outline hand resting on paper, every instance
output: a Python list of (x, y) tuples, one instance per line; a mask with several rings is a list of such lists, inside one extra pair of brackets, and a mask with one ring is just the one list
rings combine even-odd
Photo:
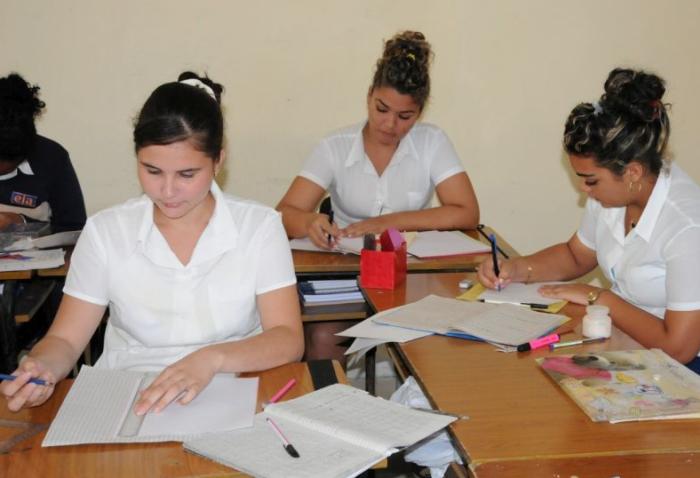
[(589, 293), (599, 289), (596, 287), (584, 284), (557, 284), (555, 285), (548, 285), (540, 287), (538, 290), (542, 296), (549, 298), (565, 300), (569, 302), (584, 305), (588, 305), (588, 297)]
[(192, 401), (209, 383), (219, 369), (216, 354), (207, 346), (190, 354), (169, 366), (162, 371), (149, 387), (141, 392), (134, 408), (136, 414), (141, 415), (151, 412), (157, 413), (161, 411), (177, 398), (179, 403), (184, 405)]
[(366, 234), (382, 234), (387, 228), (391, 227), (390, 221), (387, 220), (387, 216), (378, 216), (357, 222), (349, 225), (340, 231), (343, 237), (360, 237)]
[[(51, 370), (41, 362), (31, 357), (26, 357), (12, 375), (18, 376), (15, 380), (9, 381), (7, 380), (0, 383), (0, 393), (6, 398), (7, 406), (10, 411), (16, 412), (23, 408), (37, 406), (42, 404), (52, 396), (56, 379)], [(33, 378), (40, 378), (48, 383), (45, 385), (39, 385), (28, 381)]]

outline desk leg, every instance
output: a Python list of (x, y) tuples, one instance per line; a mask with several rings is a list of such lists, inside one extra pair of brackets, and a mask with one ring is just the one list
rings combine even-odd
[(365, 372), (366, 376), (365, 385), (366, 391), (372, 395), (372, 396), (376, 396), (375, 390), (376, 382), (376, 352), (378, 348), (374, 347), (367, 352), (365, 356)]
[(0, 294), (0, 373), (10, 373), (16, 369), (17, 365), (17, 341), (16, 328), (14, 316), (14, 297), (16, 284), (15, 281), (9, 280), (4, 282), (2, 294)]

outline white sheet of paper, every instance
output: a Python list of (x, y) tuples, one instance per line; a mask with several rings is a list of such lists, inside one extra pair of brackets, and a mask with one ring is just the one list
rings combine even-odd
[(379, 319), (394, 312), (399, 308), (387, 310), (380, 313), (336, 334), (337, 336), (353, 337), (382, 340), (384, 342), (397, 342), (401, 343), (427, 336), (433, 334), (431, 332), (415, 330), (378, 323), (375, 319)]
[(290, 248), (294, 250), (312, 251), (321, 252), (359, 254), (363, 247), (363, 237), (348, 238), (344, 237), (339, 239), (338, 243), (334, 249), (329, 251), (321, 248), (312, 243), (310, 239), (308, 237), (304, 238), (290, 239)]
[(217, 374), (208, 385), (193, 401), (186, 405), (182, 405), (176, 402), (172, 403), (159, 413), (148, 413), (144, 419), (138, 433), (140, 437), (168, 434), (194, 435), (204, 431), (209, 432), (223, 431), (252, 426), (256, 406), (258, 383), (258, 378), (239, 378), (232, 374)]
[(471, 238), (465, 234), (458, 231), (422, 231), (417, 234), (408, 247), (408, 253), (420, 258), (443, 257), (488, 252), (491, 250), (489, 245)]
[(561, 299), (554, 299), (546, 298), (539, 294), (538, 290), (542, 285), (562, 284), (560, 283), (552, 282), (550, 283), (532, 283), (528, 284), (520, 283), (510, 283), (500, 291), (488, 289), (479, 296), (478, 298), (488, 302), (497, 303), (509, 303), (514, 304), (531, 303), (549, 305), (557, 302), (561, 302)]
[(79, 236), (82, 231), (65, 231), (58, 233), (52, 234), (35, 238), (24, 238), (17, 241), (4, 249), (7, 251), (13, 251), (26, 250), (36, 248), (40, 249), (53, 248), (61, 246), (66, 246), (75, 245)]

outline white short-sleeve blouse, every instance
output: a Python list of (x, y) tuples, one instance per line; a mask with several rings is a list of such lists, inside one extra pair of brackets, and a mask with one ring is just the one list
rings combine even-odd
[(588, 199), (584, 216), (577, 236), (586, 247), (595, 250), (599, 266), (612, 284), (612, 290), (627, 301), (660, 318), (664, 317), (665, 310), (687, 311), (700, 309), (700, 281), (697, 277), (700, 270), (700, 188), (677, 164), (667, 165), (660, 174), (647, 204), (635, 228), (625, 236), (624, 229), (625, 208), (605, 208), (596, 200)]
[(198, 241), (189, 264), (183, 266), (153, 222), (153, 203), (146, 195), (100, 212), (89, 218), (73, 253), (64, 292), (76, 298), (100, 305), (109, 305), (110, 315), (105, 336), (104, 352), (96, 365), (111, 368), (157, 371), (207, 344), (239, 340), (262, 332), (256, 304), (256, 295), (296, 283), (289, 245), (278, 212), (263, 205), (225, 195), (214, 182), (211, 190), (216, 202), (213, 215)]
[(362, 132), (365, 122), (336, 131), (324, 138), (311, 153), (299, 175), (317, 184), (330, 193), (336, 222), (341, 228), (353, 223), (383, 214), (424, 209), (429, 206), (436, 185), (448, 178), (465, 170), (456, 152), (446, 134), (439, 127), (425, 123), (416, 123), (401, 141), (386, 170), (379, 176), (365, 152)]

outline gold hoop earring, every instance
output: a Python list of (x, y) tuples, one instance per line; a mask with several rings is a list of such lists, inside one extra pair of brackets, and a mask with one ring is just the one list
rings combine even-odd
[(631, 182), (628, 184), (628, 188), (629, 192), (632, 192), (637, 193), (641, 192), (642, 186), (640, 182)]

